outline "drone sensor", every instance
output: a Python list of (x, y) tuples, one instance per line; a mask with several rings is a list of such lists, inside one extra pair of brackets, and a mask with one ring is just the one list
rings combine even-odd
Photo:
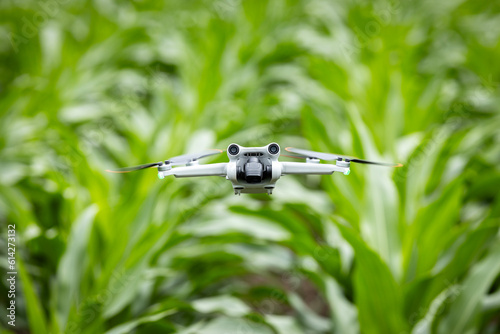
[(237, 155), (239, 152), (239, 146), (235, 144), (231, 144), (228, 148), (228, 151), (230, 155)]
[(269, 153), (274, 155), (279, 153), (280, 149), (278, 144), (274, 143), (273, 143), (268, 146), (268, 151)]

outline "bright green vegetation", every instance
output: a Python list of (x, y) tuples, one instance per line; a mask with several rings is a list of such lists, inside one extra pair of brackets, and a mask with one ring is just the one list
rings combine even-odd
[[(16, 328), (21, 333), (283, 333), (498, 333), (500, 329), (500, 97), (500, 3), (496, 1), (448, 1), (342, 2), (321, 0), (239, 1), (88, 1), (1, 1), (0, 10), (0, 203), (2, 278), (7, 270), (7, 224), (16, 224), (18, 283)], [(352, 164), (350, 176), (282, 177), (273, 195), (234, 196), (229, 182), (221, 178), (158, 180), (154, 169), (130, 174), (107, 174), (104, 169), (157, 161), (179, 154), (211, 147), (225, 149), (231, 142), (258, 147), (273, 141), (281, 144), (406, 164), (398, 170)], [(7, 282), (1, 279), (1, 326), (13, 332), (6, 322)], [(228, 160), (224, 155), (206, 162)]]

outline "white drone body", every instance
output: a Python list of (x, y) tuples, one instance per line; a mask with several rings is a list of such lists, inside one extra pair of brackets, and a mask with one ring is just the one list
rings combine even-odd
[[(320, 175), (331, 174), (335, 172), (340, 172), (347, 176), (350, 172), (350, 162), (396, 167), (403, 166), (399, 164), (394, 164), (374, 162), (351, 157), (292, 148), (285, 148), (296, 155), (290, 157), (305, 159), (305, 162), (279, 162), (281, 152), (280, 147), (277, 143), (271, 143), (262, 147), (244, 147), (233, 143), (228, 146), (227, 151), (229, 162), (200, 165), (199, 159), (213, 155), (222, 153), (222, 150), (211, 150), (199, 153), (182, 155), (160, 162), (108, 171), (112, 172), (123, 173), (154, 167), (158, 167), (158, 176), (161, 180), (167, 176), (172, 175), (178, 178), (187, 177), (221, 176), (231, 181), (235, 194), (248, 193), (266, 193), (271, 194), (281, 176), (288, 175), (307, 174)], [(322, 164), (319, 160), (335, 161), (335, 164)], [(183, 167), (172, 167), (182, 165)]]
[(222, 176), (231, 181), (235, 194), (248, 193), (266, 193), (271, 194), (281, 176), (292, 174), (331, 174), (334, 172), (341, 172), (348, 176), (350, 169), (350, 162), (338, 161), (336, 165), (330, 164), (320, 164), (318, 159), (307, 159), (306, 163), (300, 162), (279, 162), (280, 150), (279, 144), (273, 143), (262, 147), (245, 147), (235, 144), (228, 145), (227, 154), (230, 162), (224, 163), (220, 163), (200, 165), (197, 160), (187, 163), (186, 167), (168, 168), (159, 168), (158, 174), (161, 179), (169, 175), (180, 177)]

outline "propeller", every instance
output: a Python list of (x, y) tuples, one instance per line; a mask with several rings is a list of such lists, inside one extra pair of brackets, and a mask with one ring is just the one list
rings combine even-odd
[(163, 165), (163, 162), (155, 162), (157, 163), (152, 163), (135, 166), (122, 168), (114, 170), (106, 170), (106, 172), (117, 173), (126, 173), (134, 171)]
[(178, 165), (183, 165), (196, 160), (214, 155), (222, 153), (224, 151), (217, 149), (210, 149), (202, 152), (186, 154), (178, 156), (171, 158), (170, 159), (165, 161), (166, 164), (169, 164), (173, 166)]
[(322, 160), (328, 161), (339, 160), (343, 160), (347, 162), (353, 162), (363, 164), (368, 164), (384, 166), (391, 167), (400, 167), (404, 165), (397, 163), (387, 163), (370, 161), (354, 157), (335, 154), (318, 152), (307, 150), (290, 147), (284, 149), (289, 152), (297, 154), (303, 158), (316, 158)]
[(224, 151), (217, 149), (211, 149), (202, 152), (186, 154), (174, 157), (167, 160), (158, 162), (129, 167), (122, 168), (113, 170), (106, 170), (107, 172), (118, 173), (126, 173), (153, 167), (159, 167), (163, 165), (177, 166), (178, 165), (184, 165), (196, 160), (214, 155), (222, 153)]

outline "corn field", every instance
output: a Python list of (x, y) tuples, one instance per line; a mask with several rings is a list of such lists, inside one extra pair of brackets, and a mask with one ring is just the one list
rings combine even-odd
[[(0, 4), (0, 261), (3, 276), (0, 288), (0, 333), (90, 333), (275, 334), (324, 333), (445, 334), (500, 333), (500, 1), (417, 1), (238, 0), (172, 1), (3, 0)], [(163, 160), (181, 154), (211, 148), (225, 149), (232, 142), (247, 146), (264, 146), (273, 141), (282, 145), (403, 163), (401, 169), (353, 164), (350, 176), (282, 176), (272, 194), (234, 195), (230, 182), (218, 177), (157, 180), (155, 168), (128, 174), (109, 174), (104, 170)], [(15, 298), (8, 297), (12, 288), (8, 280), (12, 225), (15, 229)], [(206, 159), (202, 163), (227, 162), (226, 153)], [(8, 307), (15, 300), (15, 327)]]

